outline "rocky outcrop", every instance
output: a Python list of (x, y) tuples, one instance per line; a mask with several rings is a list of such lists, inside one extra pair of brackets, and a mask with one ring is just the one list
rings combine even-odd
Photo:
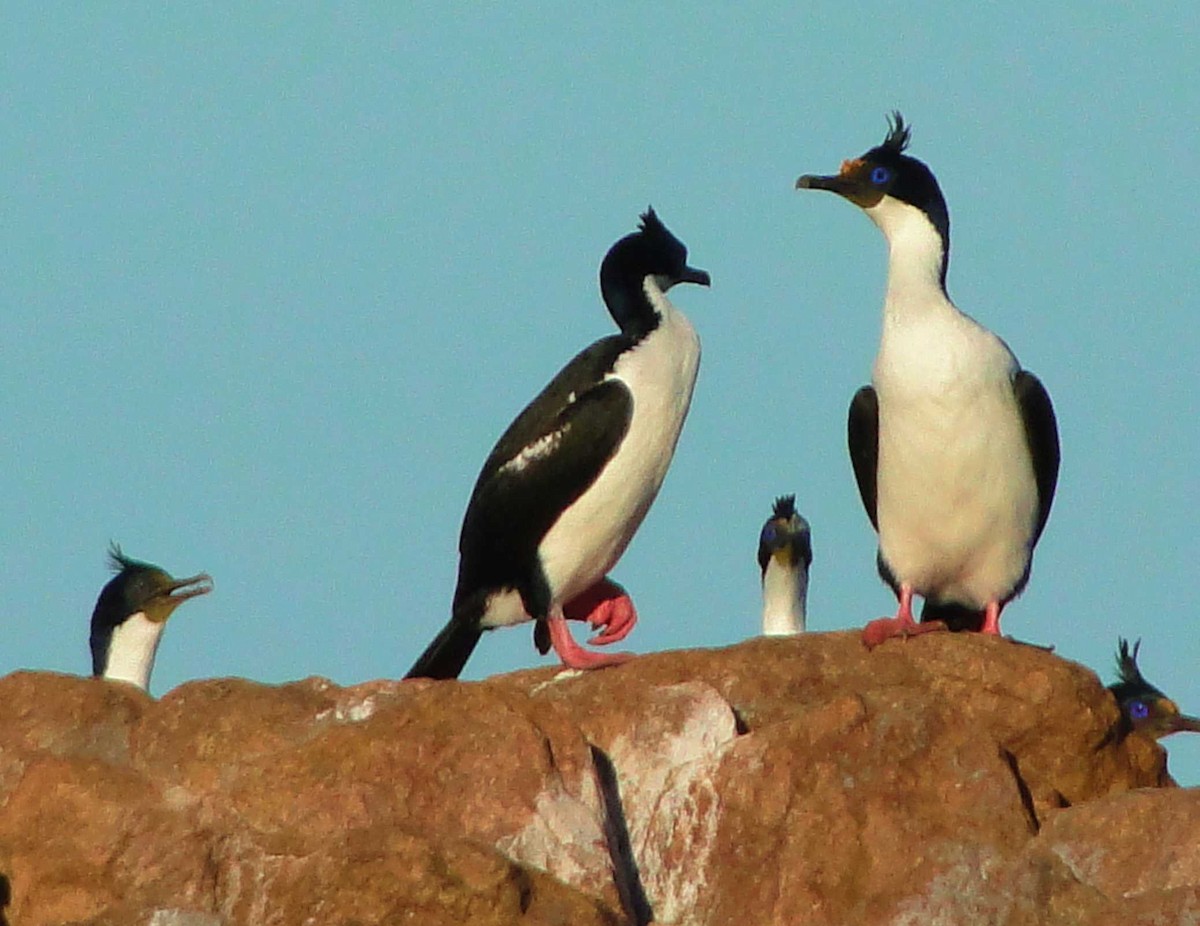
[(0, 875), (0, 901), (12, 926), (71, 923), (170, 926), (330, 923), (509, 924), (865, 924), (1041, 924), (1174, 923), (1200, 917), (1200, 794), (1172, 786), (1161, 748), (1138, 735), (1097, 749), (1118, 714), (1111, 698), (1091, 671), (1041, 650), (973, 635), (934, 635), (864, 651), (853, 632), (753, 640), (731, 649), (650, 654), (617, 669), (578, 675), (535, 669), (481, 682), (374, 682), (344, 689), (317, 678), (273, 688), (231, 678), (184, 684), (157, 702), (127, 685), (41, 673), (16, 673), (0, 680)]

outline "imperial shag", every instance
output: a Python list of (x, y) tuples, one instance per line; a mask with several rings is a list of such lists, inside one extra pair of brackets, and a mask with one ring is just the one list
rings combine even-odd
[(1119, 681), (1109, 687), (1120, 708), (1120, 716), (1098, 747), (1123, 740), (1130, 732), (1138, 731), (1156, 739), (1181, 731), (1200, 732), (1200, 718), (1182, 714), (1176, 703), (1144, 678), (1136, 662), (1141, 640), (1135, 642), (1131, 653), (1126, 639), (1119, 639), (1117, 662)]
[[(831, 190), (863, 209), (888, 240), (889, 259), (881, 341), (870, 385), (859, 390), (851, 403), (848, 427), (849, 449), (862, 501), (879, 537), (878, 568), (899, 599), (897, 616), (871, 622), (862, 633), (866, 645), (943, 627), (999, 634), (1001, 610), (1028, 582), (1034, 548), (1047, 522), (1056, 485), (1060, 458), (1056, 420), (1050, 398), (1037, 377), (1021, 367), (1004, 341), (960, 311), (949, 298), (945, 286), (949, 247), (949, 212), (935, 177), (925, 164), (904, 154), (911, 132), (897, 112), (883, 144), (844, 164), (837, 176), (800, 176), (796, 188)], [(925, 597), (921, 625), (913, 621), (912, 596)]]
[(765, 523), (760, 533), (758, 559), (762, 575), (763, 609), (762, 623), (764, 635), (789, 635), (804, 632), (806, 628), (806, 602), (812, 556), (810, 524), (795, 511), (795, 495), (779, 497), (775, 502), (772, 515)]
[(147, 690), (157, 649), (168, 619), (177, 607), (188, 599), (209, 593), (213, 589), (212, 579), (204, 573), (184, 579), (175, 579), (159, 567), (127, 557), (115, 543), (109, 553), (111, 566), (117, 574), (102, 588), (91, 618), (90, 643), (93, 665), (93, 675), (132, 683)]
[(598, 340), (571, 360), (505, 431), (484, 464), (468, 504), (459, 540), (460, 564), (450, 620), (413, 666), (406, 677), (456, 678), (485, 630), (533, 620), (538, 646), (552, 645), (565, 666), (584, 669), (616, 664), (629, 655), (589, 652), (574, 641), (564, 621), (578, 618), (602, 630), (591, 642), (608, 645), (626, 637), (637, 619), (631, 600), (621, 587), (607, 578), (649, 510), (666, 474), (689, 407), (700, 358), (700, 344), (693, 327), (665, 295), (676, 283), (710, 284), (709, 274), (688, 266), (686, 249), (650, 208), (641, 218), (640, 230), (621, 239), (609, 250), (600, 267), (600, 292), (621, 333)]

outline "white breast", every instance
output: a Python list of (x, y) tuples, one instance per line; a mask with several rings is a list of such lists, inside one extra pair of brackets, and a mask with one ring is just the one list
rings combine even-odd
[(539, 555), (555, 601), (561, 604), (588, 588), (612, 569), (632, 538), (656, 496), (669, 467), (690, 403), (700, 358), (699, 338), (690, 323), (649, 280), (645, 289), (663, 317), (659, 326), (633, 349), (620, 357), (609, 377), (623, 380), (633, 395), (632, 419), (624, 440), (592, 486), (556, 521), (539, 546)]
[(804, 632), (806, 628), (806, 601), (808, 581), (808, 571), (801, 564), (787, 569), (772, 557), (769, 561), (763, 579), (763, 635), (790, 635)]
[(1037, 489), (1022, 422), (1010, 382), (1018, 366), (1010, 351), (995, 335), (956, 312), (886, 325), (873, 379), (879, 402), (878, 521), (882, 556), (899, 581), (912, 584), (919, 593), (935, 595), (979, 607), (1010, 592), (1025, 572), (1037, 510)]
[(151, 622), (142, 613), (138, 611), (114, 629), (110, 643), (107, 664), (102, 677), (131, 683), (143, 689), (147, 689), (157, 650), (166, 622)]

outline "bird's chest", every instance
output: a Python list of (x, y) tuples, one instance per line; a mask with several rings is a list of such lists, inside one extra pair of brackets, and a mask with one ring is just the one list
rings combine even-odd
[(881, 552), (896, 574), (917, 579), (918, 584), (935, 585), (956, 582), (984, 571), (998, 573), (985, 584), (1003, 583), (1010, 572), (1024, 568), (1024, 544), (1036, 516), (1036, 487), (1021, 418), (1012, 389), (1013, 360), (1002, 344), (979, 337), (943, 337), (939, 340), (897, 339), (881, 348), (874, 377), (879, 406), (877, 502)]
[(990, 384), (961, 384), (924, 394), (906, 390), (897, 396), (877, 387), (879, 402), (879, 453), (878, 488), (882, 507), (918, 508), (922, 498), (931, 505), (940, 504), (952, 511), (963, 506), (969, 499), (987, 497), (995, 485), (1007, 485), (1028, 469), (1031, 476), (1018, 412), (1007, 381)]
[(669, 466), (689, 408), (698, 368), (701, 347), (694, 330), (684, 317), (677, 315), (669, 323), (619, 359), (610, 375), (623, 381), (632, 395), (631, 419), (624, 438), (593, 484), (561, 516), (538, 547), (543, 567), (557, 598), (566, 600), (590, 586), (613, 567), (641, 523), (662, 484)]

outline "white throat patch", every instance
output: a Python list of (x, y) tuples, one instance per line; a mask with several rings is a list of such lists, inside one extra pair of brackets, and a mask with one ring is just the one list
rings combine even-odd
[(132, 615), (114, 629), (110, 642), (107, 662), (103, 678), (129, 682), (147, 691), (156, 653), (166, 622), (155, 623), (147, 619), (141, 611)]

